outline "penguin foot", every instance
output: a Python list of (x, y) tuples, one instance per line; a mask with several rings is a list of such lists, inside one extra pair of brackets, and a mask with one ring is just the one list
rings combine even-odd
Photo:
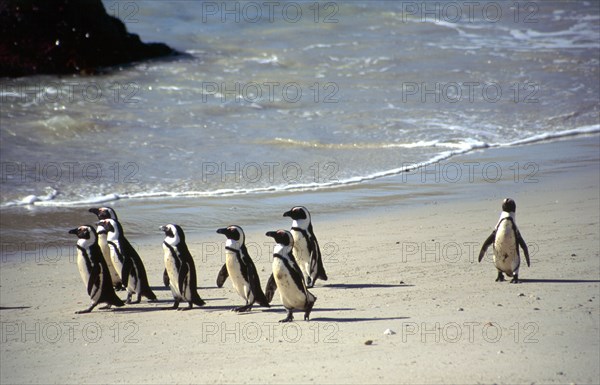
[(288, 313), (286, 318), (279, 321), (281, 323), (285, 323), (294, 321), (293, 320), (293, 315), (292, 310), (288, 310)]
[(86, 309), (74, 312), (76, 313), (74, 314), (82, 314), (89, 313), (94, 309), (97, 304), (98, 303), (93, 303), (91, 306)]
[(309, 317), (311, 312), (314, 305), (314, 302), (310, 303), (309, 303), (306, 310), (305, 309), (304, 319), (305, 321), (309, 321)]
[(314, 282), (310, 276), (307, 276), (306, 279), (306, 285), (308, 288), (312, 288), (314, 286)]
[(499, 282), (504, 282), (505, 280), (503, 273), (500, 270), (498, 273), (497, 279), (494, 281)]
[(174, 310), (178, 310), (179, 305), (180, 303), (179, 301), (175, 301), (172, 307), (168, 308), (169, 309)]
[(519, 283), (518, 276), (516, 273), (510, 282), (511, 283)]
[(251, 311), (252, 305), (247, 305), (238, 307), (232, 309), (232, 311), (240, 313), (243, 312), (247, 312)]

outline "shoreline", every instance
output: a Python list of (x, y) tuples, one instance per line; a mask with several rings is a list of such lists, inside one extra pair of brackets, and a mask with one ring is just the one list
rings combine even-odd
[[(600, 282), (599, 134), (521, 146), (491, 149), (458, 156), (428, 174), (415, 174), (382, 179), (356, 188), (281, 196), (256, 196), (217, 202), (210, 215), (190, 201), (114, 205), (129, 237), (138, 246), (159, 301), (128, 306), (116, 311), (95, 310), (89, 315), (73, 315), (89, 302), (75, 266), (69, 259), (23, 263), (18, 259), (2, 263), (0, 295), (2, 383), (178, 383), (182, 382), (227, 383), (600, 383), (600, 310), (598, 306)], [(235, 314), (229, 310), (241, 301), (228, 282), (219, 290), (214, 285), (222, 260), (224, 238), (215, 233), (221, 215), (228, 212), (245, 230), (263, 287), (270, 273), (270, 247), (264, 231), (290, 227), (289, 219), (278, 217), (295, 201), (310, 208), (330, 279), (311, 290), (318, 298), (308, 323), (297, 312), (294, 324), (278, 324), (285, 314), (277, 294), (270, 309), (256, 307), (248, 314)], [(208, 305), (188, 312), (161, 311), (172, 304), (170, 292), (162, 287), (161, 232), (146, 235), (131, 222), (153, 227), (170, 218), (201, 217), (182, 224), (197, 265), (199, 292)], [(480, 246), (498, 220), (501, 200), (510, 195), (517, 203), (517, 222), (531, 252), (531, 268), (522, 263), (521, 284), (497, 283), (489, 251), (483, 263), (476, 263)], [(504, 175), (501, 179), (469, 178), (451, 182), (455, 164), (463, 173), (476, 165), (498, 164)], [(71, 228), (62, 225), (80, 214), (53, 212), (46, 221), (54, 226), (51, 230)], [(239, 214), (265, 210), (261, 220), (253, 221)], [(93, 216), (80, 206), (82, 223), (93, 223)], [(190, 374), (190, 364), (200, 368), (201, 374)], [(388, 328), (396, 334), (383, 335)]]
[[(455, 156), (445, 160), (399, 174), (355, 184), (314, 191), (261, 193), (237, 196), (124, 199), (103, 203), (63, 207), (43, 206), (12, 206), (3, 208), (0, 227), (3, 231), (3, 243), (9, 245), (0, 251), (0, 260), (4, 262), (22, 252), (27, 254), (27, 250), (20, 250), (22, 242), (30, 242), (31, 230), (39, 237), (52, 240), (53, 248), (70, 248), (72, 242), (68, 234), (58, 233), (42, 224), (49, 215), (53, 218), (56, 226), (68, 229), (81, 224), (93, 224), (96, 218), (86, 211), (91, 207), (112, 206), (118, 212), (128, 236), (146, 242), (161, 236), (157, 228), (167, 222), (180, 224), (188, 231), (204, 237), (212, 235), (212, 230), (230, 223), (237, 223), (243, 226), (265, 226), (272, 222), (287, 225), (285, 221), (278, 220), (280, 213), (295, 205), (304, 205), (321, 214), (321, 218), (327, 220), (346, 215), (348, 208), (359, 213), (369, 210), (383, 210), (391, 204), (411, 207), (429, 203), (460, 200), (474, 189), (479, 191), (492, 184), (502, 191), (520, 191), (519, 187), (534, 187), (542, 182), (550, 182), (539, 178), (553, 178), (552, 174), (559, 170), (546, 170), (539, 165), (552, 159), (543, 149), (553, 152), (568, 151), (576, 156), (576, 148), (583, 144), (600, 142), (600, 134), (594, 133), (513, 146), (486, 148)], [(511, 160), (509, 155), (513, 150), (526, 155), (523, 159)], [(593, 149), (587, 151), (588, 157), (594, 157)], [(262, 208), (279, 207), (271, 211)], [(564, 161), (575, 164), (570, 158)]]

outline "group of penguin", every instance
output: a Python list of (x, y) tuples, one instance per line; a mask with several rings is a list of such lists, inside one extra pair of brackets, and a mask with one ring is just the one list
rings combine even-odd
[[(296, 206), (282, 215), (293, 220), (291, 230), (268, 231), (265, 235), (274, 239), (276, 243), (273, 253), (272, 273), (263, 292), (258, 273), (245, 245), (245, 234), (241, 227), (234, 225), (218, 229), (217, 233), (226, 235), (225, 252), (225, 263), (218, 273), (217, 286), (222, 287), (228, 278), (232, 281), (233, 288), (245, 301), (245, 305), (233, 308), (237, 312), (248, 312), (256, 302), (261, 306), (269, 307), (275, 292), (279, 290), (281, 301), (287, 312), (287, 316), (279, 322), (292, 322), (294, 310), (304, 311), (304, 319), (308, 321), (312, 309), (317, 298), (309, 291), (318, 279), (327, 280), (319, 245), (314, 232), (309, 211), (304, 206)], [(147, 275), (142, 260), (125, 236), (121, 225), (114, 210), (108, 206), (88, 210), (98, 216), (97, 229), (87, 224), (68, 231), (77, 235), (78, 268), (92, 302), (88, 308), (75, 313), (89, 313), (100, 303), (106, 303), (105, 309), (132, 303), (139, 303), (142, 296), (153, 302), (157, 298), (149, 286)], [(201, 306), (205, 304), (197, 291), (197, 279), (194, 261), (186, 243), (183, 229), (174, 223), (159, 227), (165, 234), (163, 245), (165, 269), (163, 275), (163, 283), (170, 288), (174, 299), (174, 305), (169, 309), (179, 309), (180, 301), (188, 302), (188, 307), (180, 310), (192, 309), (193, 305)], [(494, 262), (498, 273), (496, 282), (504, 281), (504, 273), (512, 278), (511, 283), (519, 283), (518, 275), (520, 264), (519, 246), (523, 250), (527, 264), (530, 267), (529, 251), (516, 224), (516, 205), (513, 199), (507, 198), (503, 200), (500, 218), (492, 233), (483, 244), (477, 261), (481, 262), (489, 246), (493, 245)], [(115, 294), (115, 289), (128, 291), (125, 303)], [(137, 295), (136, 300), (132, 301), (133, 294)]]
[[(245, 245), (245, 235), (241, 226), (233, 225), (218, 229), (217, 233), (225, 235), (227, 239), (225, 245), (225, 263), (218, 273), (217, 286), (222, 287), (227, 279), (231, 280), (234, 289), (246, 303), (232, 310), (239, 312), (249, 312), (255, 303), (268, 308), (276, 291), (279, 290), (281, 301), (287, 312), (287, 317), (279, 322), (292, 322), (294, 310), (304, 311), (304, 319), (308, 320), (316, 298), (309, 290), (318, 279), (327, 280), (319, 245), (313, 230), (310, 213), (305, 207), (297, 206), (284, 213), (283, 217), (289, 217), (293, 220), (291, 230), (267, 231), (266, 236), (273, 238), (276, 243), (273, 253), (272, 273), (263, 292), (258, 273)], [(91, 312), (99, 303), (107, 304), (103, 309), (140, 302), (142, 296), (151, 301), (157, 300), (150, 286), (142, 259), (126, 238), (121, 224), (114, 209), (110, 207), (88, 209), (98, 217), (97, 228), (84, 224), (68, 232), (77, 235), (77, 263), (80, 274), (92, 301), (89, 307), (75, 313), (79, 314)], [(188, 307), (180, 310), (192, 309), (193, 305), (202, 307), (205, 303), (197, 292), (197, 279), (194, 261), (186, 243), (183, 229), (178, 224), (168, 224), (158, 228), (166, 234), (163, 243), (165, 269), (163, 275), (163, 282), (172, 292), (174, 303), (170, 309), (179, 309), (179, 304), (183, 301), (188, 303)], [(124, 303), (114, 291), (126, 290), (127, 297)], [(137, 299), (132, 300), (134, 293)]]

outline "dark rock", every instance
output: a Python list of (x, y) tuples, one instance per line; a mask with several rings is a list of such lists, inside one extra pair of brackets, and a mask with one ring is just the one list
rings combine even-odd
[(42, 74), (94, 73), (101, 67), (106, 67), (170, 55), (178, 53), (163, 43), (144, 44), (137, 35), (128, 33), (124, 24), (117, 18), (108, 15), (101, 0), (0, 0), (0, 77), (8, 76), (13, 77)]

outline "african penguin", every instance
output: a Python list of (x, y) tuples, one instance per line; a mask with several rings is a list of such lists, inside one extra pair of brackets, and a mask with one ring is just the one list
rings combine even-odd
[(165, 233), (165, 239), (163, 243), (164, 257), (165, 268), (169, 277), (170, 286), (174, 299), (173, 309), (178, 309), (180, 301), (184, 301), (188, 302), (188, 307), (180, 310), (187, 310), (192, 308), (194, 304), (202, 307), (205, 303), (198, 294), (197, 289), (197, 278), (195, 265), (191, 254), (185, 241), (185, 235), (181, 227), (175, 224), (168, 224), (160, 227), (160, 230)]
[[(98, 225), (104, 227), (107, 231), (107, 240), (111, 254), (111, 258), (122, 280), (123, 285), (127, 290), (127, 295), (126, 304), (141, 302), (141, 296), (145, 296), (150, 300), (156, 300), (156, 297), (149, 285), (145, 267), (138, 253), (129, 242), (125, 236), (122, 227), (119, 222), (112, 219), (105, 219), (98, 222)], [(137, 294), (137, 299), (133, 302), (131, 300), (134, 293)]]
[[(97, 232), (99, 245), (109, 270), (112, 282), (116, 290), (124, 290), (121, 279), (111, 259), (110, 252), (107, 241), (107, 232), (105, 228), (98, 224)], [(102, 207), (100, 208), (90, 208), (88, 211), (95, 214), (99, 220), (108, 219), (113, 219), (118, 221), (117, 215), (113, 209), (109, 207)]]
[[(245, 234), (241, 227), (233, 225), (228, 227), (218, 229), (217, 233), (225, 235), (227, 239), (225, 247), (226, 260), (225, 265), (227, 275), (231, 278), (234, 289), (247, 303), (243, 306), (232, 309), (237, 312), (243, 312), (250, 311), (254, 303), (257, 302), (262, 306), (269, 307), (269, 304), (262, 290), (258, 273), (245, 245)], [(221, 272), (217, 281), (219, 282), (222, 275)]]
[(297, 206), (288, 211), (283, 214), (284, 217), (289, 217), (293, 220), (291, 230), (294, 240), (294, 245), (293, 252), (297, 262), (303, 274), (307, 287), (313, 287), (317, 279), (327, 280), (328, 278), (323, 265), (320, 248), (316, 237), (313, 230), (310, 213), (305, 207)]
[(294, 241), (292, 234), (286, 230), (268, 231), (265, 236), (274, 238), (276, 243), (274, 250), (272, 267), (273, 271), (270, 280), (274, 281), (276, 286), (279, 291), (283, 305), (288, 312), (287, 317), (279, 322), (291, 322), (293, 319), (293, 310), (301, 310), (305, 312), (304, 319), (308, 321), (310, 313), (317, 298), (313, 294), (309, 292), (302, 276), (302, 272), (298, 266), (292, 252)]
[(77, 244), (77, 263), (80, 274), (89, 295), (92, 301), (91, 305), (87, 309), (75, 312), (79, 314), (91, 312), (99, 303), (105, 303), (108, 305), (101, 309), (108, 309), (113, 305), (119, 307), (125, 305), (120, 298), (115, 294), (107, 264), (102, 255), (97, 239), (97, 234), (93, 227), (86, 225), (70, 230), (69, 233), (77, 235), (78, 239)]
[(503, 200), (502, 211), (498, 222), (494, 230), (484, 243), (479, 254), (479, 263), (482, 260), (488, 247), (493, 243), (493, 259), (498, 272), (496, 282), (505, 281), (503, 273), (506, 273), (509, 277), (513, 277), (510, 283), (518, 283), (518, 273), (520, 265), (520, 261), (519, 246), (523, 249), (527, 265), (530, 266), (530, 260), (527, 246), (520, 233), (517, 227), (515, 218), (516, 204), (514, 200), (507, 198)]

